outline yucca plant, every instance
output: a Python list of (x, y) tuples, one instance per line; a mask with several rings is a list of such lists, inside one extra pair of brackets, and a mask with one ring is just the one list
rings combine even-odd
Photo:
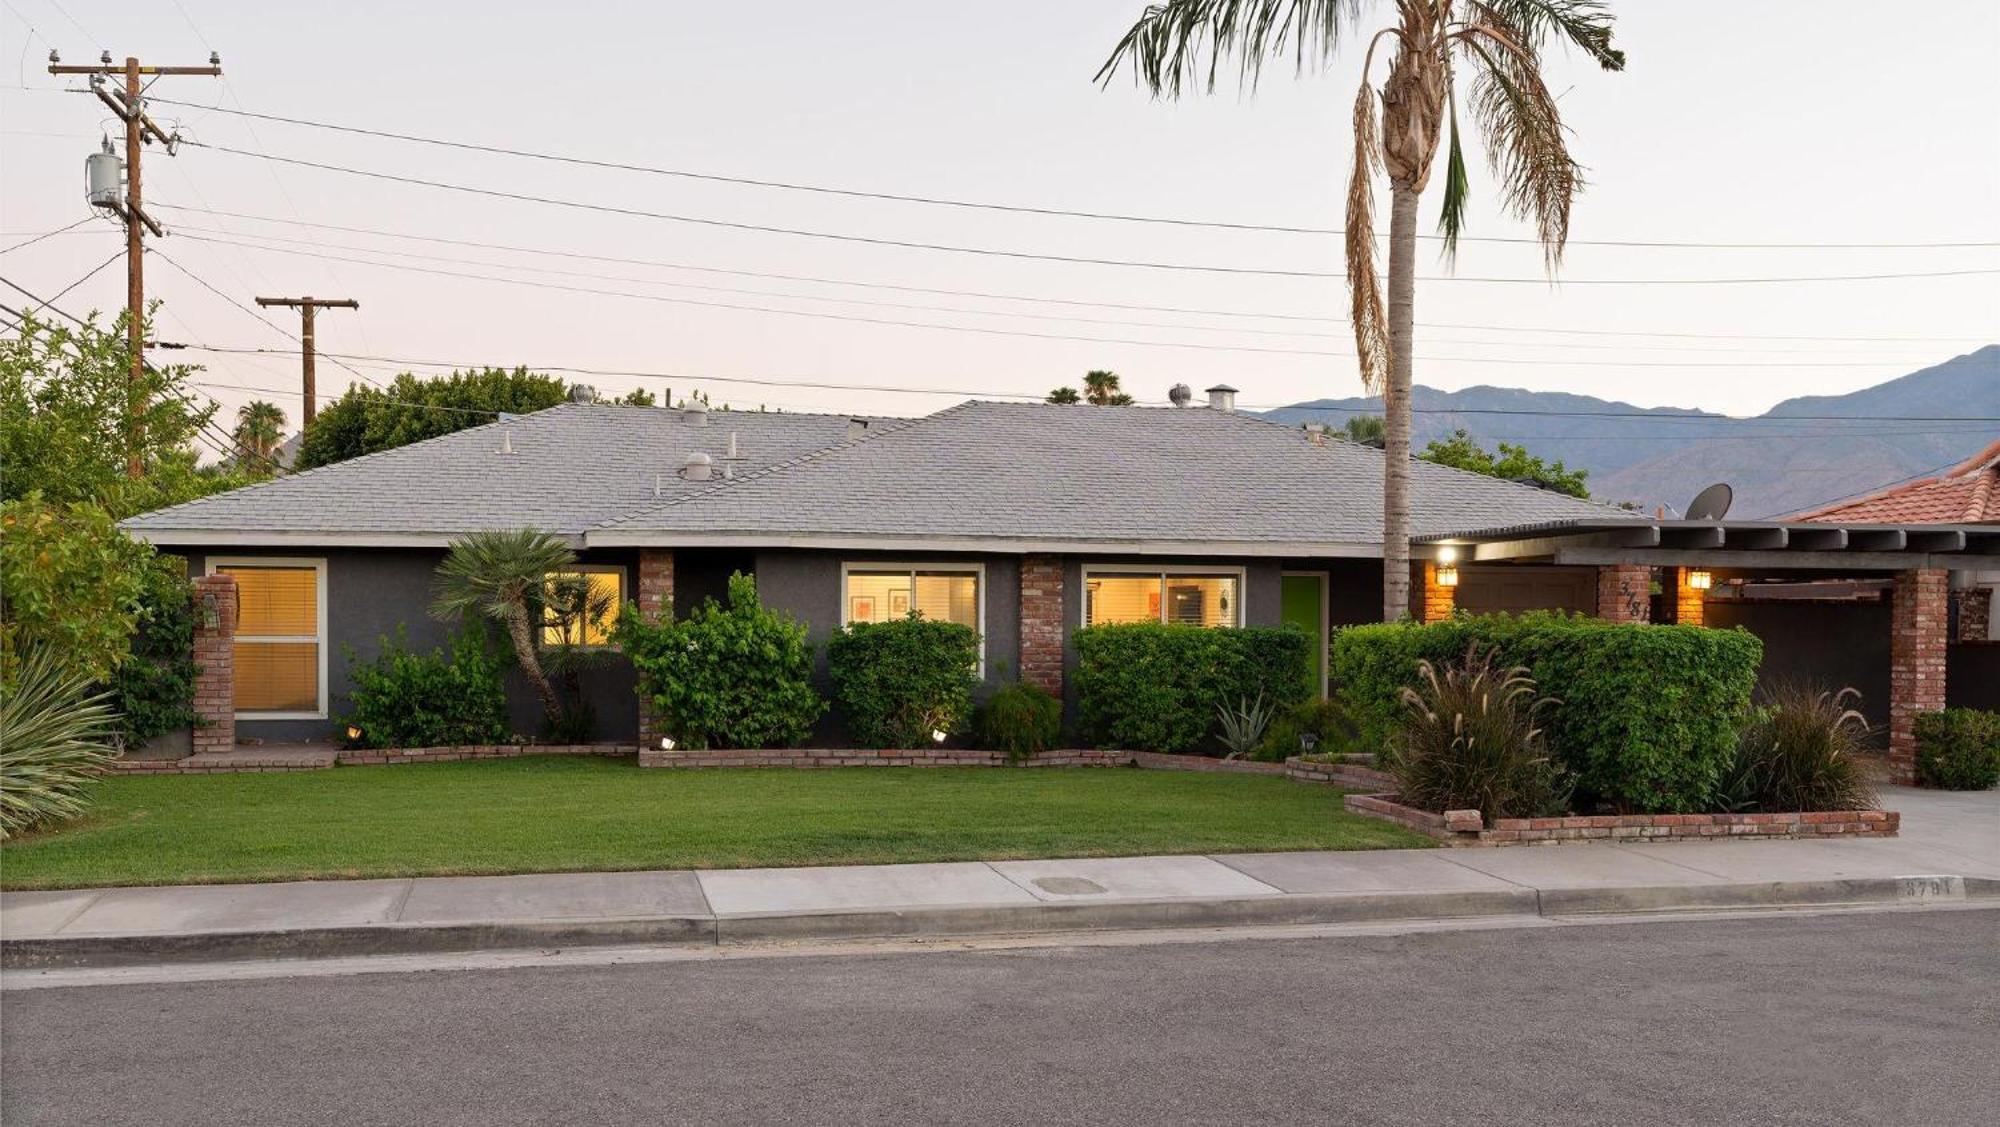
[(91, 692), (90, 673), (70, 667), (46, 646), (24, 647), (0, 703), (0, 840), (50, 822), (75, 817), (87, 807), (87, 785), (117, 753), (113, 743), (117, 717), (106, 694)]
[(1833, 692), (1797, 683), (1785, 683), (1768, 690), (1740, 734), (1735, 772), (1727, 791), (1732, 805), (1771, 812), (1856, 810), (1873, 808), (1879, 801), (1863, 756), (1868, 748), (1869, 724), (1853, 706), (1861, 697), (1852, 687)]
[(1402, 691), (1406, 717), (1383, 753), (1382, 766), (1397, 777), (1403, 803), (1434, 812), (1476, 808), (1487, 818), (1552, 816), (1567, 809), (1571, 784), (1564, 769), (1549, 756), (1538, 715), (1557, 701), (1538, 695), (1536, 685), (1524, 668), (1497, 668), (1492, 653), (1473, 646), (1461, 660), (1440, 670), (1427, 661), (1418, 665), (1419, 685)]
[(1254, 699), (1240, 697), (1235, 708), (1219, 706), (1218, 711), (1221, 733), (1220, 738), (1229, 753), (1225, 758), (1233, 759), (1250, 754), (1260, 746), (1275, 712), (1275, 705), (1267, 702), (1261, 690)]

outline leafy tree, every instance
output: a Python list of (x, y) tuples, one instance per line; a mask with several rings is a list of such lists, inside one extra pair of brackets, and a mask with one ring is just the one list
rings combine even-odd
[(1380, 416), (1351, 416), (1344, 423), (1341, 430), (1342, 435), (1350, 442), (1381, 448), (1385, 445), (1386, 430), (1384, 419)]
[[(1606, 70), (1622, 70), (1626, 56), (1612, 46), (1613, 21), (1602, 0), (1394, 0), (1395, 23), (1372, 32), (1352, 27), (1363, 6), (1358, 0), (1163, 0), (1146, 7), (1097, 74), (1104, 81), (1128, 63), (1140, 83), (1155, 93), (1177, 97), (1189, 88), (1214, 90), (1226, 57), (1235, 56), (1243, 83), (1254, 86), (1266, 60), (1291, 58), (1299, 69), (1328, 60), (1359, 33), (1364, 49), (1362, 82), (1353, 107), (1354, 150), (1344, 226), (1347, 272), (1362, 384), (1384, 395), (1386, 419), (1384, 491), (1384, 620), (1404, 618), (1409, 606), (1409, 472), (1417, 208), (1442, 141), (1448, 148), (1440, 227), (1448, 260), (1465, 225), (1470, 189), (1457, 115), (1461, 105), (1470, 108), (1507, 210), (1532, 223), (1551, 272), (1560, 264), (1574, 200), (1583, 183), (1556, 96), (1542, 80), (1540, 50), (1552, 40), (1573, 45)], [(1392, 189), (1386, 302), (1376, 268), (1374, 179), (1385, 172)], [(1370, 85), (1375, 47), (1388, 52), (1388, 72), (1378, 92)]]
[(23, 649), (39, 645), (92, 682), (103, 682), (128, 656), (149, 569), (153, 566), (153, 549), (120, 533), (108, 512), (85, 502), (51, 504), (34, 496), (0, 503), (0, 588), (6, 596), (0, 610), (0, 681), (11, 684)]
[(561, 729), (565, 719), (564, 703), (543, 668), (537, 646), (538, 627), (542, 624), (544, 595), (551, 574), (573, 568), (577, 559), (572, 549), (552, 534), (530, 529), (473, 533), (453, 542), (436, 575), (432, 614), (440, 619), (461, 621), (474, 616), (499, 623), (508, 635), (517, 662), (542, 704), (550, 729)]
[(657, 406), (657, 398), (652, 392), (643, 388), (637, 388), (611, 402), (620, 405), (647, 407)]
[(1069, 386), (1055, 388), (1047, 397), (1046, 402), (1059, 405), (1074, 405), (1081, 402), (1081, 396), (1076, 388)]
[(274, 457), (283, 439), (286, 416), (278, 406), (266, 400), (255, 400), (239, 408), (237, 415), (237, 424), (232, 436), (240, 452), (239, 457), (246, 471), (255, 474), (269, 474), (275, 467)]
[[(50, 505), (91, 504), (117, 519), (236, 487), (247, 479), (231, 468), (199, 466), (194, 441), (212, 423), (218, 408), (194, 392), (189, 381), (201, 368), (187, 365), (148, 365), (138, 387), (131, 386), (123, 316), (110, 327), (101, 327), (94, 316), (79, 326), (49, 324), (28, 314), (14, 336), (0, 341), (0, 495), (14, 501), (35, 494)], [(127, 475), (127, 455), (137, 452), (143, 475), (135, 479)]]
[(322, 409), (305, 431), (296, 465), (301, 470), (327, 465), (493, 422), (500, 412), (523, 414), (553, 407), (568, 400), (569, 387), (562, 379), (517, 368), (511, 371), (489, 368), (476, 372), (455, 372), (446, 377), (424, 379), (410, 373), (399, 374), (387, 389), (353, 386), (333, 403)]
[(1521, 446), (1499, 442), (1497, 456), (1487, 451), (1461, 427), (1447, 438), (1432, 441), (1419, 456), (1423, 460), (1493, 477), (1522, 482), (1580, 498), (1589, 498), (1586, 469), (1568, 470), (1560, 459), (1549, 464)]

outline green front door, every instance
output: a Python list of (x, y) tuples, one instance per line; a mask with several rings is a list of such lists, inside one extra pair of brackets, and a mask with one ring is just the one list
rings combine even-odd
[(1314, 696), (1322, 695), (1325, 684), (1325, 664), (1327, 660), (1327, 649), (1325, 604), (1327, 576), (1323, 573), (1287, 573), (1282, 576), (1281, 597), (1281, 622), (1298, 625), (1315, 641), (1309, 688)]

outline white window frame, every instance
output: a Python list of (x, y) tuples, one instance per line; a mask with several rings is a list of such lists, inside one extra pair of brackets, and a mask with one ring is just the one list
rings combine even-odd
[(1237, 604), (1233, 609), (1234, 621), (1220, 628), (1241, 628), (1245, 622), (1245, 603), (1247, 599), (1247, 568), (1242, 566), (1185, 564), (1163, 565), (1128, 564), (1085, 564), (1082, 569), (1082, 597), (1079, 601), (1079, 628), (1090, 627), (1089, 583), (1093, 575), (1154, 576), (1161, 580), (1161, 612), (1158, 621), (1164, 624), (1166, 612), (1165, 587), (1167, 579), (1173, 575), (1232, 576), (1237, 580)]
[(309, 711), (233, 711), (233, 718), (240, 721), (287, 720), (322, 720), (328, 718), (328, 653), (330, 646), (328, 631), (327, 563), (325, 558), (244, 556), (207, 557), (204, 562), (205, 575), (218, 575), (220, 568), (311, 569), (315, 571), (317, 624), (317, 636), (287, 635), (247, 635), (239, 632), (233, 636), (232, 642), (268, 643), (316, 643), (318, 656), (317, 710)]
[[(619, 578), (619, 596), (611, 610), (606, 629), (615, 623), (623, 605), (630, 597), (631, 580), (627, 569), (624, 565), (612, 564), (575, 564), (544, 575), (544, 585), (557, 574), (616, 574)], [(606, 642), (595, 644), (578, 643), (573, 649), (589, 652), (608, 652), (617, 650), (617, 645), (607, 638)], [(562, 644), (548, 642), (543, 634), (544, 624), (536, 627), (535, 645), (537, 650)]]
[(848, 586), (849, 577), (852, 573), (911, 572), (913, 610), (914, 606), (914, 578), (916, 572), (930, 572), (974, 575), (976, 582), (975, 600), (977, 620), (978, 650), (977, 678), (984, 679), (986, 668), (986, 645), (987, 631), (986, 614), (988, 590), (985, 562), (891, 560), (887, 561), (843, 560), (840, 570), (838, 619), (842, 630), (853, 624), (849, 617)]

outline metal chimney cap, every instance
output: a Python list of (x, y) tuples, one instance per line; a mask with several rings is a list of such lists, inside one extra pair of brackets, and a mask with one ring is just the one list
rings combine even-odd
[(705, 425), (709, 409), (706, 404), (698, 400), (688, 400), (682, 408), (683, 418), (693, 425)]
[(1219, 384), (1205, 389), (1209, 399), (1209, 407), (1216, 410), (1229, 411), (1234, 411), (1234, 399), (1238, 389), (1225, 384)]

